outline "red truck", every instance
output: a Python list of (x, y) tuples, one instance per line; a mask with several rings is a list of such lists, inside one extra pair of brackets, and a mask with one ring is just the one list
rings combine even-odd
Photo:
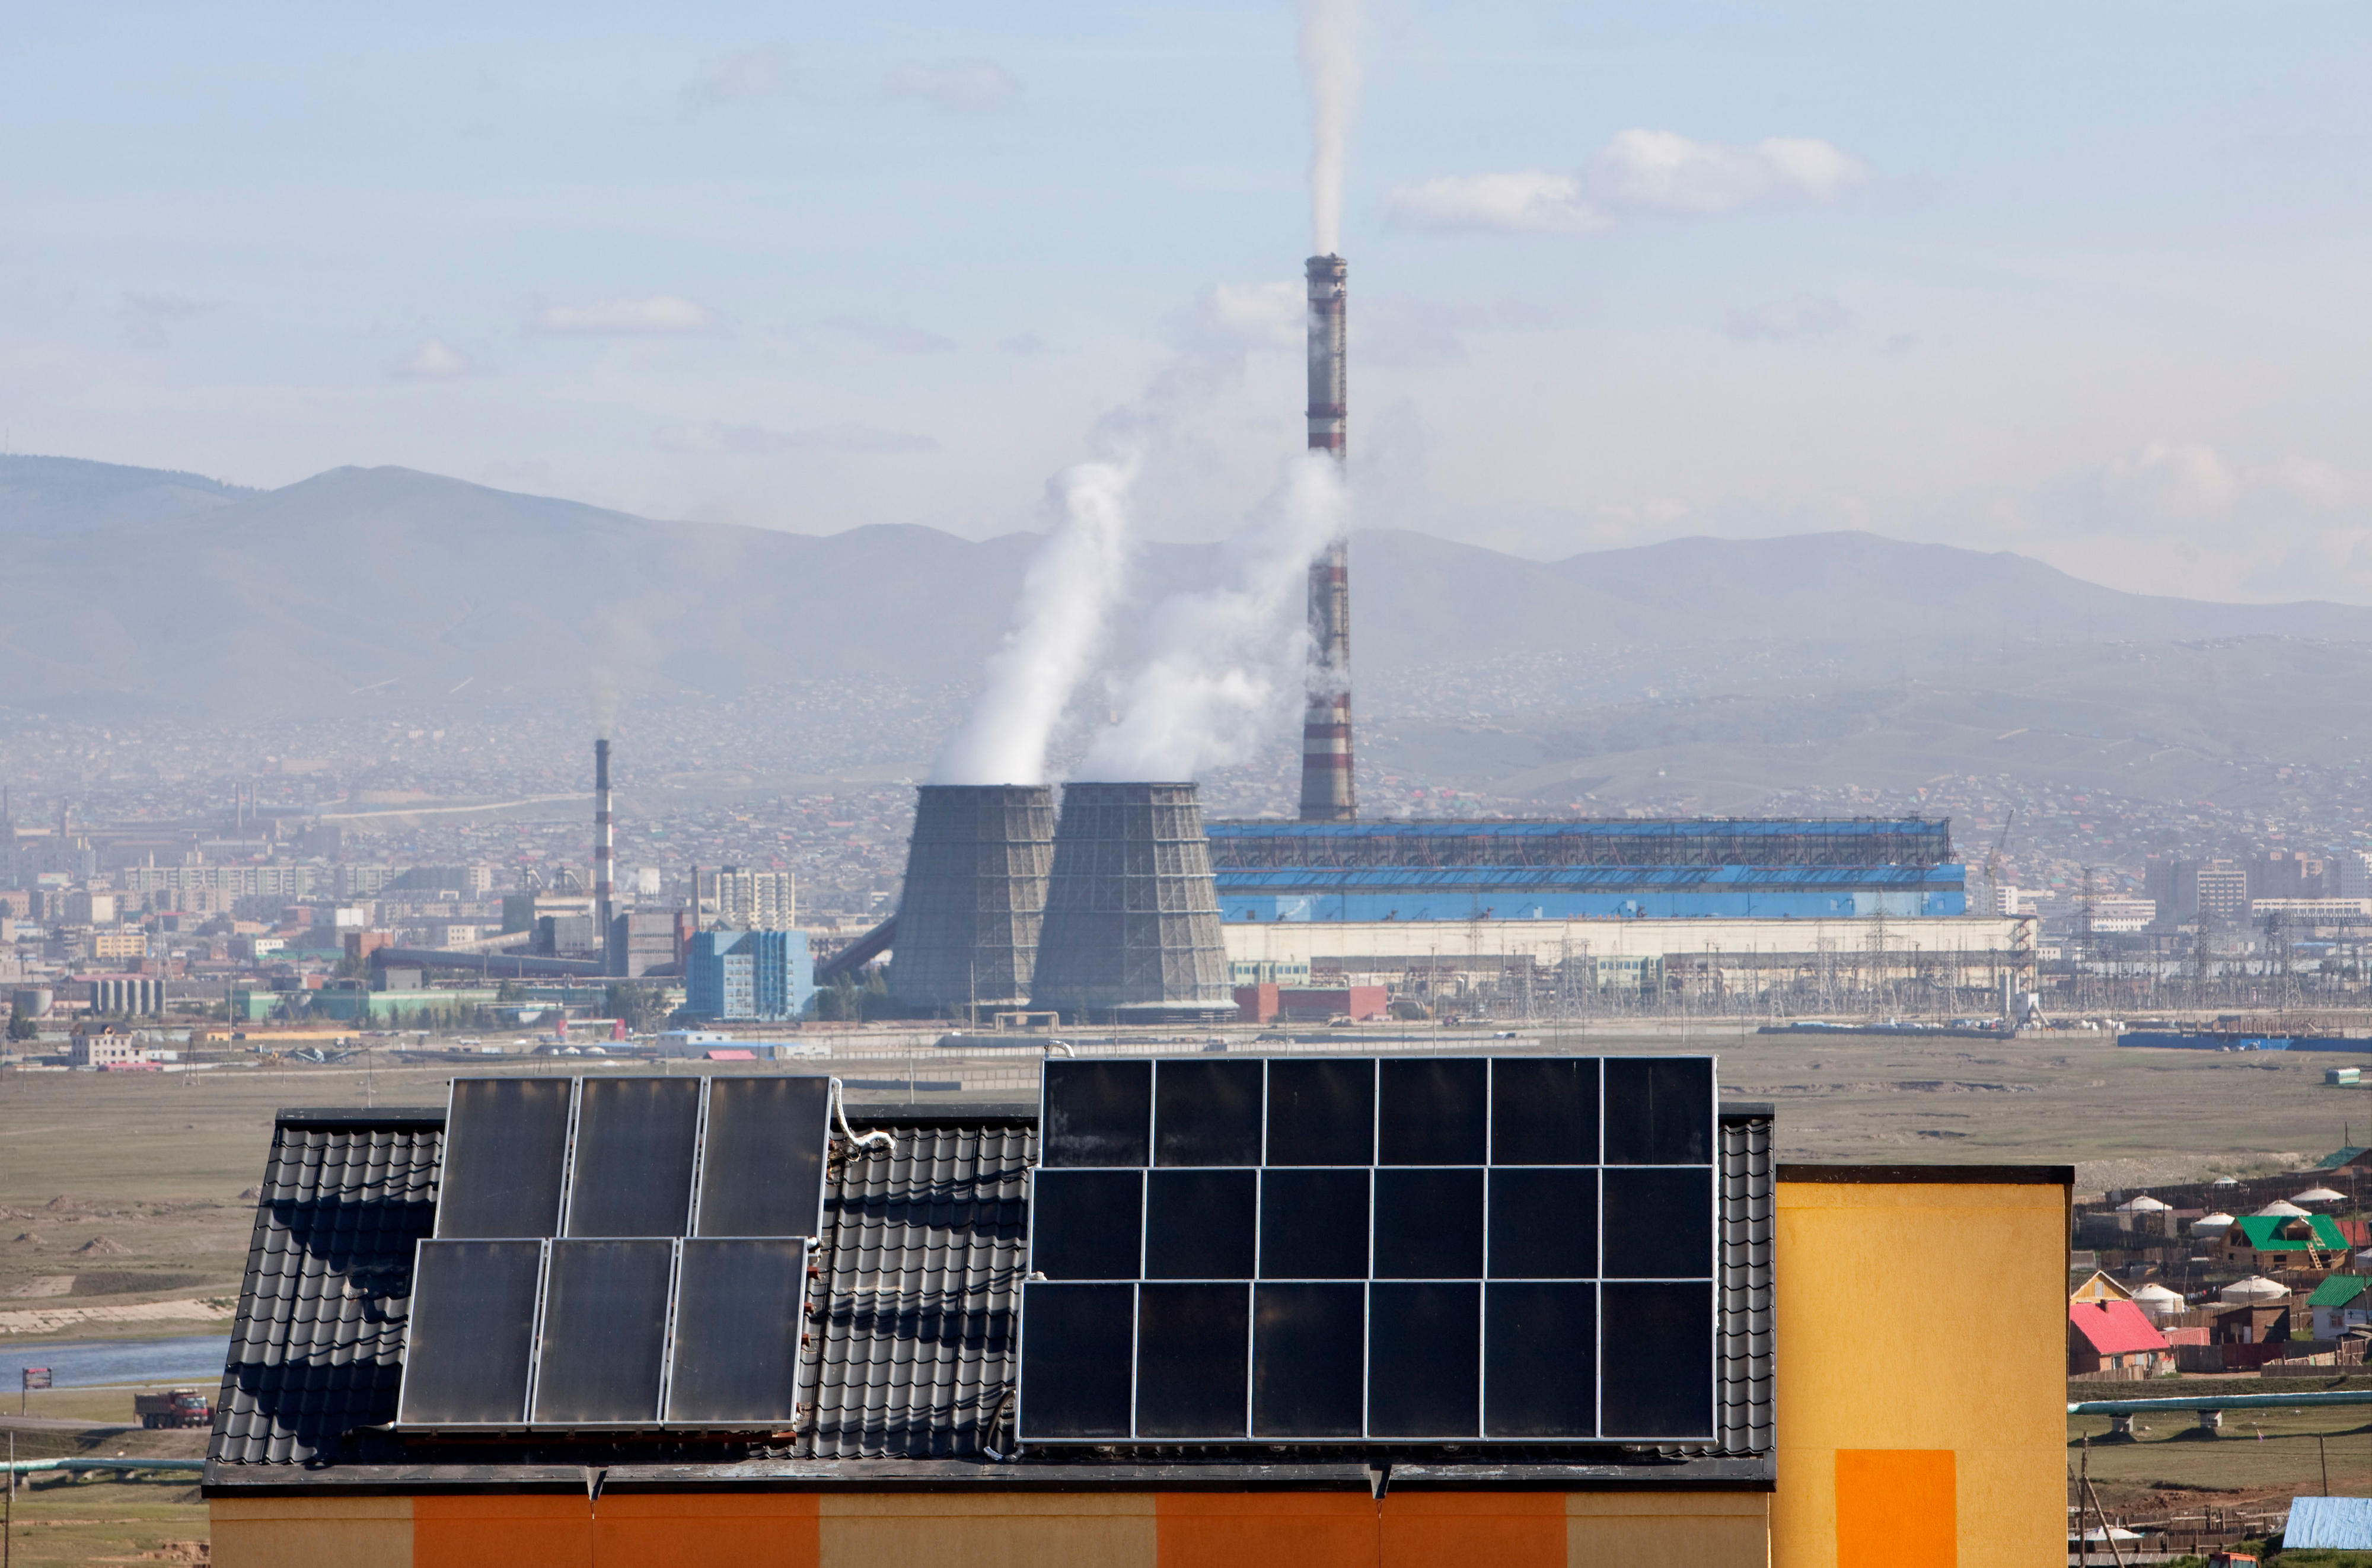
[(134, 1413), (145, 1428), (180, 1428), (211, 1426), (214, 1411), (210, 1400), (197, 1389), (177, 1388), (155, 1394), (134, 1394)]

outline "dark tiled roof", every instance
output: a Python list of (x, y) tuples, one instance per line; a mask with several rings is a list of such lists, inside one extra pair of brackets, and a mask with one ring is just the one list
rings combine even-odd
[(981, 1456), (1013, 1375), (1013, 1326), (1027, 1239), (1027, 1171), (1035, 1155), (1035, 1129), (1017, 1122), (953, 1127), (895, 1126), (895, 1151), (834, 1149), (811, 1317), (809, 1370), (812, 1416), (803, 1423), (796, 1455), (815, 1458), (964, 1458)]
[(432, 1228), (443, 1114), (283, 1112), (260, 1195), (250, 1252), (217, 1409), (211, 1455), (227, 1464), (303, 1463), (331, 1456), (346, 1431), (390, 1420), (394, 1415), (414, 1242)]
[(1721, 1336), (1718, 1433), (1724, 1453), (1769, 1453), (1773, 1446), (1773, 1123), (1767, 1113), (1752, 1117), (1724, 1116), (1720, 1149), (1721, 1211), (1720, 1302)]

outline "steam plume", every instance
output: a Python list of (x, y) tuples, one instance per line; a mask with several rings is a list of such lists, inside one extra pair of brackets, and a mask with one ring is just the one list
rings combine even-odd
[(1222, 587), (1169, 598), (1152, 611), (1149, 658), (1128, 679), (1121, 721), (1096, 737), (1076, 777), (1106, 782), (1192, 780), (1212, 767), (1240, 761), (1287, 725), (1300, 699), (1311, 646), (1302, 610), (1309, 562), (1344, 525), (1344, 488), (1337, 465), (1322, 452), (1293, 459), (1270, 517), (1254, 523), (1227, 541), (1228, 580)]
[(1060, 520), (1025, 576), (1013, 630), (986, 665), (987, 684), (969, 723), (947, 743), (935, 765), (932, 782), (946, 784), (1043, 784), (1048, 742), (1079, 680), (1087, 673), (1102, 645), (1110, 610), (1122, 587), (1129, 494), (1137, 465), (1133, 458), (1082, 463), (1058, 475), (1049, 485), (1049, 499), (1060, 508)]
[(1300, 58), (1311, 97), (1313, 137), (1310, 169), (1313, 251), (1323, 256), (1339, 252), (1342, 194), (1349, 125), (1355, 108), (1359, 72), (1356, 52), (1358, 0), (1301, 0)]

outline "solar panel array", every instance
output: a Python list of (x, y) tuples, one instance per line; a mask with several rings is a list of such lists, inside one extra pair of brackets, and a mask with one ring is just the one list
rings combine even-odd
[(808, 1248), (820, 1231), (830, 1081), (820, 1077), (612, 1077), (457, 1079), (451, 1088), (435, 1236), (417, 1244), (398, 1424), (430, 1429), (552, 1427), (754, 1428), (789, 1424), (795, 1414)]
[(1715, 1424), (1715, 1087), (1713, 1058), (1495, 1057), (1048, 1060), (1041, 1082), (1041, 1167), (1034, 1174), (1017, 1412), (1019, 1436), (1037, 1442), (1711, 1442)]

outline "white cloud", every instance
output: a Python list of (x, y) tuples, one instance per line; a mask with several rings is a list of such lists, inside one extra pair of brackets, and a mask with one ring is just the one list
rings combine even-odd
[(1017, 105), (1023, 84), (1004, 67), (985, 59), (965, 58), (927, 64), (909, 62), (896, 67), (885, 75), (882, 90), (887, 99), (919, 100), (945, 113), (981, 114), (1003, 111)]
[(1579, 180), (1571, 175), (1529, 170), (1441, 178), (1397, 188), (1387, 198), (1387, 220), (1402, 226), (1440, 231), (1478, 231), (1516, 233), (1576, 234), (1595, 232), (1610, 226), (1611, 220), (1584, 198)]
[(861, 424), (846, 424), (825, 428), (782, 432), (753, 425), (732, 425), (712, 423), (696, 425), (667, 427), (657, 437), (661, 447), (675, 452), (718, 455), (772, 456), (806, 451), (824, 451), (854, 455), (908, 455), (939, 450), (940, 444), (930, 436), (887, 431)]
[(1833, 296), (1807, 293), (1730, 312), (1722, 326), (1725, 334), (1738, 342), (1784, 342), (1832, 334), (1852, 325), (1852, 312)]
[(713, 109), (779, 96), (791, 91), (799, 78), (789, 50), (779, 43), (765, 43), (723, 54), (704, 63), (694, 77), (679, 90), (680, 110), (687, 118)]
[(1634, 210), (1714, 215), (1756, 204), (1792, 201), (1832, 202), (1866, 179), (1865, 167), (1827, 142), (1802, 138), (1769, 138), (1748, 147), (1694, 141), (1674, 133), (1634, 129), (1620, 133), (1592, 158), (1586, 173), (1590, 189), (1610, 205)]
[(127, 338), (134, 348), (147, 353), (162, 352), (169, 346), (169, 326), (216, 310), (215, 303), (167, 295), (156, 295), (127, 291), (122, 295), (119, 313), (124, 324)]
[(847, 333), (876, 348), (894, 353), (923, 354), (948, 352), (959, 346), (954, 340), (939, 333), (922, 329), (880, 322), (862, 318), (836, 317), (826, 319), (825, 325)]
[(1748, 146), (1700, 142), (1670, 132), (1634, 129), (1617, 134), (1576, 173), (1535, 169), (1444, 177), (1398, 187), (1387, 198), (1387, 220), (1401, 226), (1432, 230), (1580, 235), (1605, 230), (1624, 214), (1657, 213), (1712, 215), (1754, 205), (1838, 200), (1867, 179), (1866, 167), (1828, 142), (1807, 138), (1769, 138)]
[(2102, 476), (2101, 488), (2110, 500), (2152, 517), (2194, 517), (2224, 510), (2235, 501), (2240, 491), (2239, 478), (2214, 447), (2203, 444), (2157, 441), (2109, 465)]
[(468, 354), (434, 337), (424, 340), (390, 368), (390, 374), (400, 378), (441, 379), (466, 377), (474, 371), (475, 364)]
[(702, 333), (716, 331), (719, 324), (714, 313), (702, 306), (673, 296), (657, 295), (640, 298), (618, 297), (586, 306), (552, 306), (537, 313), (533, 329), (543, 333), (587, 335), (637, 335)]

